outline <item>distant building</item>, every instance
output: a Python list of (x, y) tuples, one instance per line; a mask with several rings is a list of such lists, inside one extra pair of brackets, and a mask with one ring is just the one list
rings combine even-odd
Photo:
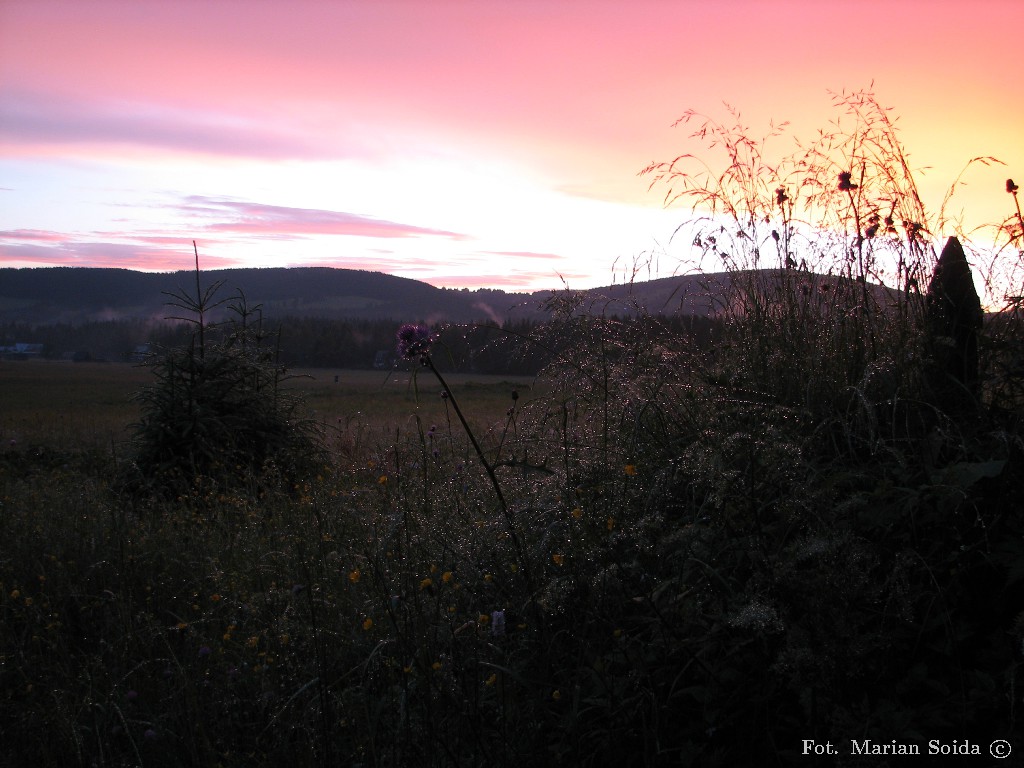
[(135, 347), (129, 356), (129, 360), (132, 362), (143, 362), (153, 353), (153, 345), (150, 343), (145, 343)]
[(44, 345), (40, 343), (17, 343), (10, 346), (0, 346), (0, 357), (13, 360), (22, 360), (42, 356), (44, 349)]

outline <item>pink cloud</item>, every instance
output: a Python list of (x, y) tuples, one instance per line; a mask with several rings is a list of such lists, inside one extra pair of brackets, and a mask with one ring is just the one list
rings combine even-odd
[[(71, 266), (108, 268), (143, 269), (147, 271), (176, 271), (190, 267), (189, 255), (185, 248), (167, 249), (129, 243), (99, 242), (78, 242), (60, 241), (55, 237), (56, 245), (39, 245), (32, 243), (0, 243), (0, 265), (12, 267)], [(204, 268), (225, 268), (239, 265), (236, 261), (214, 257), (204, 257)], [(182, 246), (184, 241), (178, 240), (176, 244)]]
[(14, 230), (0, 231), (0, 240), (32, 241), (45, 242), (62, 242), (66, 240), (68, 236), (62, 233), (47, 231), (22, 229)]
[(93, 232), (92, 236), (98, 238), (107, 238), (111, 240), (123, 240), (127, 239), (133, 242), (142, 243), (154, 246), (166, 246), (177, 249), (191, 250), (193, 237), (183, 235), (165, 234), (149, 234), (117, 232)]
[(191, 195), (181, 207), (182, 212), (208, 217), (226, 217), (227, 220), (207, 224), (205, 228), (213, 232), (268, 236), (281, 238), (317, 235), (335, 235), (380, 238), (439, 237), (465, 241), (469, 236), (445, 230), (426, 228), (351, 213), (316, 209), (296, 208)]
[(523, 258), (549, 260), (559, 260), (561, 257), (553, 253), (545, 253), (525, 251), (484, 251), (483, 255), (491, 255), (515, 259)]
[(0, 108), (0, 142), (13, 152), (19, 147), (37, 150), (41, 147), (132, 146), (232, 157), (250, 157), (273, 160), (323, 158), (337, 154), (337, 147), (322, 141), (318, 143), (314, 137), (272, 128), (240, 116), (208, 111), (187, 112), (171, 106), (141, 101), (113, 101), (100, 97), (91, 100), (56, 96), (52, 93), (8, 89)]
[[(501, 288), (515, 292), (531, 292), (538, 289), (534, 286), (555, 284), (550, 271), (535, 272), (518, 271), (512, 274), (440, 275), (430, 275), (426, 277), (417, 278), (437, 287), (478, 289), (481, 285), (496, 288)], [(567, 280), (590, 279), (590, 275), (583, 273), (562, 273), (562, 277)]]

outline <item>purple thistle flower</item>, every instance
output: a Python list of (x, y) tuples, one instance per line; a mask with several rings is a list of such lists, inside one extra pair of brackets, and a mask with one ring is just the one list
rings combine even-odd
[(209, 646), (204, 645), (199, 648), (198, 653), (199, 657), (202, 658), (209, 656), (211, 654), (211, 650)]
[(143, 735), (146, 740), (155, 740), (157, 736), (157, 732), (151, 728), (145, 730)]
[(408, 359), (420, 355), (425, 355), (428, 351), (433, 340), (429, 328), (421, 324), (403, 324), (397, 332), (397, 352), (400, 357)]

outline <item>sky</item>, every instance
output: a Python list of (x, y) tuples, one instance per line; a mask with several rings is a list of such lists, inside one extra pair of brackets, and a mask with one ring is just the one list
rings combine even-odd
[(693, 244), (673, 234), (690, 211), (663, 205), (664, 192), (639, 173), (646, 165), (701, 149), (677, 121), (687, 108), (723, 120), (731, 104), (756, 135), (788, 120), (782, 143), (814, 135), (837, 117), (831, 94), (870, 88), (882, 105), (892, 107), (927, 204), (935, 207), (971, 157), (993, 156), (1007, 165), (972, 166), (955, 198), (964, 227), (1010, 215), (1005, 178), (1024, 175), (1024, 109), (1020, 81), (1024, 4), (1016, 0), (846, 2), (814, 0), (295, 0), (272, 2), (256, 0), (0, 0), (0, 267), (92, 266), (164, 271), (192, 268), (195, 239), (203, 268), (328, 266), (382, 271), (452, 288), (583, 288), (685, 272)]

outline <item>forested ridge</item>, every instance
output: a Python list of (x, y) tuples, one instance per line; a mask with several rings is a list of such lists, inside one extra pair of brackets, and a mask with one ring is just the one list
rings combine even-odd
[[(337, 319), (353, 317), (401, 320), (410, 316), (462, 322), (506, 316), (517, 306), (527, 303), (531, 296), (487, 289), (470, 291), (439, 288), (420, 281), (372, 271), (326, 268), (217, 269), (202, 272), (202, 287), (223, 283), (221, 299), (241, 291), (251, 305), (260, 304), (267, 315), (319, 316)], [(99, 319), (143, 318), (157, 320), (167, 315), (166, 304), (170, 293), (195, 290), (195, 272), (151, 273), (105, 268), (58, 267), (26, 269), (0, 268), (0, 320), (34, 323), (77, 322)]]

